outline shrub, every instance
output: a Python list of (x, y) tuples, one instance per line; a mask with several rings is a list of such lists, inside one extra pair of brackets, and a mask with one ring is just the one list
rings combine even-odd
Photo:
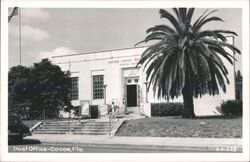
[(92, 105), (90, 106), (91, 112), (91, 118), (95, 118), (94, 119), (98, 118), (99, 113), (98, 110), (98, 105)]
[(242, 101), (238, 100), (230, 100), (226, 101), (223, 101), (222, 105), (221, 103), (221, 108), (222, 112), (226, 115), (242, 115)]
[(181, 116), (183, 112), (184, 106), (183, 108), (183, 103), (152, 103), (151, 106), (151, 116)]

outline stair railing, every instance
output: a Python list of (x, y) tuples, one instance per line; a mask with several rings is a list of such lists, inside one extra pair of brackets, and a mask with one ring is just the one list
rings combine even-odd
[(44, 116), (43, 112), (38, 112), (38, 113), (34, 115), (31, 117), (29, 118), (32, 120), (39, 120), (43, 119), (43, 114)]
[(113, 105), (114, 107), (113, 106), (114, 111), (110, 113), (109, 118), (109, 136), (111, 136), (112, 128), (112, 122), (114, 122), (117, 118), (119, 122), (119, 106)]

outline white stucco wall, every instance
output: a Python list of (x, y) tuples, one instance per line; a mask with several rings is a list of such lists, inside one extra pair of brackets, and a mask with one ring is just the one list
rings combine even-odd
[[(60, 66), (64, 71), (69, 70), (71, 71), (71, 76), (79, 76), (79, 100), (73, 101), (71, 102), (75, 105), (79, 104), (81, 100), (89, 100), (91, 105), (99, 105), (104, 103), (104, 99), (94, 100), (92, 92), (92, 75), (104, 75), (104, 84), (108, 85), (106, 86), (106, 102), (109, 103), (113, 99), (117, 99), (121, 101), (124, 97), (124, 93), (125, 77), (139, 77), (139, 81), (138, 83), (141, 90), (141, 94), (140, 101), (145, 103), (146, 92), (146, 88), (144, 83), (146, 80), (146, 76), (141, 67), (139, 70), (135, 70), (135, 66), (137, 63), (142, 53), (145, 49), (145, 46), (140, 48), (133, 48), (117, 50), (101, 52), (82, 54), (72, 55), (57, 57), (52, 57), (52, 62)], [(235, 97), (234, 70), (234, 66), (223, 60), (229, 72), (228, 77), (231, 83), (227, 87), (227, 93), (223, 93), (221, 89), (220, 90), (219, 95), (213, 96), (205, 95), (200, 98), (194, 99), (195, 115), (215, 115), (220, 114), (216, 108), (218, 107), (223, 100), (234, 99)], [(168, 102), (159, 98), (159, 100), (154, 98), (152, 89), (150, 89), (148, 93), (148, 101), (152, 103), (157, 102)], [(178, 97), (180, 98), (168, 101), (171, 102), (182, 102), (182, 97)], [(233, 39), (229, 38), (228, 40), (231, 44), (232, 40)]]

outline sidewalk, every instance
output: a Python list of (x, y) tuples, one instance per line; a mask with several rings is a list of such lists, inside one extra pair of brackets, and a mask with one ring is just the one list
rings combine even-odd
[[(114, 136), (101, 136), (73, 135), (68, 134), (66, 135), (61, 135), (35, 134), (24, 139), (38, 139), (41, 143), (46, 144), (70, 145), (93, 146), (103, 147), (124, 148), (160, 149), (167, 149), (183, 151), (188, 150), (207, 151), (212, 152), (210, 151), (216, 152), (216, 149), (221, 148), (219, 149), (224, 149), (225, 153), (229, 149), (236, 148), (236, 152), (242, 152), (242, 138), (185, 138), (163, 137), (136, 137)], [(232, 150), (227, 152), (233, 152)]]

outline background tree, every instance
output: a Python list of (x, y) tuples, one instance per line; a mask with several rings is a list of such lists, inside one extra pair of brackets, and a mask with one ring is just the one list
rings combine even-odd
[(28, 68), (22, 67), (22, 71), (20, 76), (20, 67), (14, 67), (10, 69), (9, 76), (9, 93), (9, 109), (16, 109), (18, 104), (28, 102), (29, 104), (31, 116), (39, 112), (46, 111), (46, 117), (49, 118), (58, 117), (59, 110), (63, 110), (64, 109), (72, 106), (69, 97), (71, 85), (71, 80), (69, 76), (69, 73), (61, 71), (60, 67), (51, 63), (51, 62), (45, 59), (40, 62), (33, 65), (35, 66)]
[(236, 99), (238, 100), (242, 100), (242, 84), (243, 78), (241, 73), (238, 69), (237, 73), (235, 73), (236, 78), (235, 76), (236, 93)]
[[(15, 113), (20, 114), (27, 116), (29, 116), (26, 108), (30, 106), (31, 104), (31, 95), (32, 97), (31, 90), (32, 86), (31, 69), (23, 66), (15, 66), (17, 67), (13, 67), (10, 69), (8, 77), (9, 77), (8, 88), (8, 96), (9, 110)], [(25, 114), (22, 113), (25, 112)]]
[(240, 71), (238, 70), (235, 76), (236, 76), (236, 77), (235, 81), (238, 82), (242, 82), (242, 75)]
[(58, 114), (59, 110), (63, 110), (65, 107), (69, 107), (71, 105), (69, 95), (70, 94), (71, 82), (69, 75), (61, 71), (60, 67), (56, 65), (53, 65), (48, 59), (44, 59), (39, 63), (35, 63), (33, 68), (32, 71), (32, 76), (34, 83), (32, 101), (32, 107), (35, 109), (40, 109), (38, 110), (44, 109), (46, 113), (46, 117), (50, 118), (54, 117), (59, 115)]
[(151, 45), (144, 51), (138, 64), (144, 65), (149, 83), (148, 90), (152, 85), (154, 93), (158, 98), (162, 97), (168, 99), (183, 95), (184, 109), (183, 117), (188, 118), (195, 117), (193, 101), (193, 97), (197, 97), (207, 93), (214, 95), (219, 93), (218, 86), (219, 85), (225, 93), (226, 91), (226, 83), (230, 84), (227, 76), (228, 72), (221, 58), (223, 57), (232, 64), (235, 58), (224, 49), (227, 48), (233, 52), (240, 53), (240, 51), (235, 47), (227, 42), (226, 34), (237, 36), (235, 32), (227, 30), (222, 30), (218, 29), (214, 30), (202, 30), (203, 26), (210, 22), (215, 21), (223, 22), (223, 20), (216, 16), (209, 16), (217, 10), (209, 12), (206, 10), (198, 19), (193, 22), (192, 18), (195, 8), (178, 8), (180, 9), (173, 8), (174, 14), (160, 8), (160, 13), (161, 17), (169, 21), (171, 25), (166, 24), (158, 25), (150, 28), (145, 32), (149, 35), (143, 41), (138, 43), (146, 42), (145, 43), (153, 41), (153, 44)]

